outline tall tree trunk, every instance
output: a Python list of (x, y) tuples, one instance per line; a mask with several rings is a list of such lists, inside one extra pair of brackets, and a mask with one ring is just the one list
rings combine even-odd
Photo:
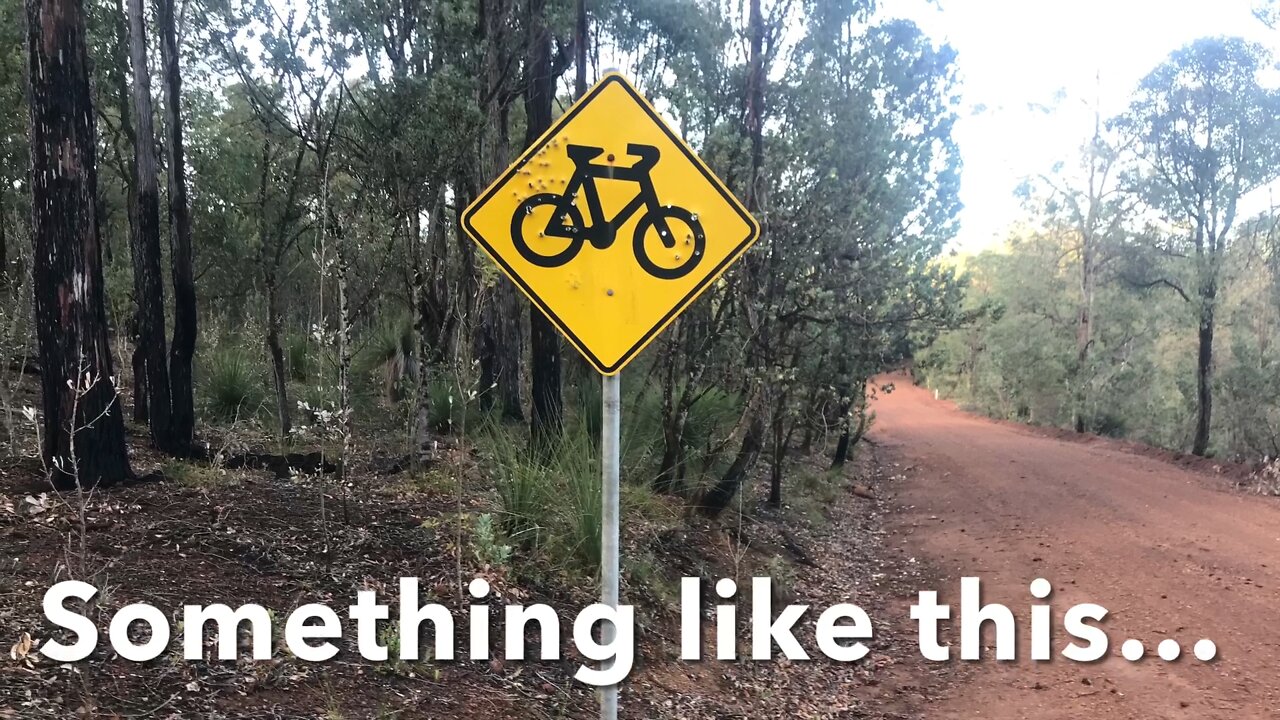
[(1074, 428), (1076, 432), (1084, 432), (1086, 428), (1085, 413), (1088, 396), (1086, 391), (1088, 354), (1092, 343), (1092, 312), (1094, 285), (1093, 254), (1092, 240), (1087, 235), (1082, 238), (1080, 280), (1081, 297), (1077, 315), (1077, 352), (1074, 385)]
[(5, 200), (5, 194), (2, 187), (0, 189), (0, 291), (6, 290), (9, 285), (8, 255), (7, 238), (7, 223)]
[(128, 0), (130, 35), (130, 50), (133, 72), (133, 103), (137, 124), (135, 139), (136, 180), (139, 205), (138, 231), (133, 234), (132, 252), (138, 340), (146, 375), (146, 395), (150, 433), (155, 446), (168, 452), (175, 449), (171, 424), (171, 401), (167, 362), (160, 240), (159, 203), (150, 79), (147, 58), (145, 16), (141, 0)]
[(575, 100), (585, 95), (587, 88), (587, 49), (589, 40), (588, 25), (588, 16), (586, 6), (586, 0), (576, 0), (576, 15), (574, 39), (575, 57)]
[(345, 493), (350, 481), (349, 470), (353, 432), (353, 414), (351, 408), (350, 378), (352, 362), (351, 335), (351, 311), (348, 292), (349, 254), (345, 233), (338, 220), (337, 214), (330, 207), (329, 219), (335, 241), (337, 257), (338, 327), (337, 341), (338, 347), (338, 409), (340, 413), (339, 426), (342, 443), (339, 467), (339, 481)]
[(779, 392), (771, 420), (771, 430), (772, 454), (770, 466), (770, 489), (768, 499), (768, 504), (773, 507), (780, 507), (782, 502), (782, 494), (781, 490), (787, 449), (787, 435), (785, 431), (785, 422), (786, 416), (785, 409), (788, 397), (787, 392)]
[[(507, 89), (507, 34), (511, 24), (511, 8), (507, 0), (479, 0), (479, 28), (484, 40), (484, 82), (481, 89), (480, 106), (486, 117), (486, 128), (482, 139), (479, 169), (485, 182), (501, 173), (507, 165), (509, 148), (508, 122), (510, 105), (513, 99)], [(492, 352), (488, 360), (498, 395), (501, 414), (505, 419), (522, 421), (524, 416), (521, 397), (521, 359), (523, 343), (520, 302), (515, 285), (500, 277), (491, 299), (491, 306), (483, 317), (487, 326), (481, 329), (479, 349)], [(487, 360), (481, 356), (482, 369)]]
[(520, 317), (520, 301), (518, 291), (513, 284), (505, 278), (500, 279), (497, 291), (497, 332), (495, 336), (497, 379), (502, 415), (505, 419), (520, 422), (524, 420), (521, 386), (521, 373), (523, 341), (523, 330)]
[(181, 112), (181, 82), (180, 57), (176, 36), (176, 18), (173, 0), (160, 0), (158, 19), (161, 37), (168, 154), (168, 183), (172, 282), (174, 287), (174, 325), (169, 364), (172, 404), (172, 434), (176, 447), (188, 451), (194, 440), (193, 360), (197, 339), (197, 305), (193, 266), (192, 231), (185, 172), (185, 151)]
[[(430, 347), (428, 323), (426, 308), (426, 276), (422, 254), (423, 240), (420, 214), (416, 207), (409, 207), (407, 239), (410, 253), (410, 299), (412, 318), (412, 348), (408, 351), (417, 358), (415, 383), (414, 414), (409, 450), (416, 467), (421, 467), (427, 459), (427, 449), (430, 443), (430, 364), (429, 359)], [(434, 222), (435, 203), (433, 201), (431, 210)]]
[(270, 143), (264, 138), (262, 152), (257, 203), (259, 214), (259, 226), (258, 230), (261, 247), (259, 262), (263, 275), (264, 288), (266, 295), (266, 331), (265, 344), (271, 364), (280, 439), (282, 443), (288, 442), (291, 429), (291, 414), (288, 401), (287, 378), (280, 338), (282, 321), (280, 308), (278, 283), (283, 241), (282, 236), (292, 200), (297, 173), (303, 152), (301, 146), (295, 163), (294, 176), (278, 231), (272, 236), (267, 229), (267, 196), (271, 162)]
[(721, 478), (702, 498), (700, 505), (701, 512), (709, 517), (716, 517), (727, 508), (737, 494), (744, 478), (756, 461), (763, 446), (765, 426), (762, 413), (755, 413), (746, 433), (739, 451), (730, 467)]
[[(861, 439), (865, 431), (867, 421), (865, 381), (859, 380), (841, 389), (840, 435), (832, 460), (832, 468), (840, 467), (847, 461), (851, 450)], [(855, 413), (857, 417), (857, 425), (852, 424)], [(859, 393), (855, 399), (854, 392)]]
[[(117, 151), (122, 158), (123, 181), (125, 186), (130, 248), (137, 247), (140, 243), (139, 237), (141, 212), (137, 190), (136, 133), (132, 123), (131, 92), (128, 80), (129, 66), (129, 13), (123, 0), (117, 0), (118, 19), (115, 23), (115, 41), (112, 48), (113, 60), (118, 67), (116, 95), (120, 132), (128, 147), (127, 152)], [(141, 339), (138, 335), (138, 314), (137, 309), (128, 324), (128, 335), (133, 344), (130, 364), (133, 383), (133, 420), (139, 423), (148, 423), (145, 353)]]
[(26, 0), (29, 126), (31, 165), (33, 266), (36, 332), (40, 356), (43, 418), (42, 455), (56, 486), (64, 488), (116, 482), (129, 476), (123, 421), (117, 400), (108, 338), (97, 205), (96, 142), (90, 89), (83, 6), (79, 0)]
[(265, 268), (264, 282), (267, 296), (267, 324), (265, 341), (271, 365), (281, 442), (287, 442), (291, 431), (291, 413), (288, 400), (287, 377), (281, 341), (282, 315), (280, 305), (278, 281), (278, 268), (274, 263)]
[(662, 400), (663, 434), (663, 452), (657, 473), (654, 479), (654, 488), (657, 492), (668, 493), (676, 489), (682, 477), (682, 471), (684, 464), (684, 446), (683, 435), (688, 415), (688, 411), (683, 402), (687, 387), (681, 392), (681, 396), (677, 398), (676, 370), (681, 349), (674, 339), (669, 339), (663, 346), (662, 365), (663, 371)]
[[(748, 24), (749, 45), (748, 68), (744, 98), (745, 134), (750, 142), (751, 151), (746, 198), (747, 211), (754, 213), (759, 209), (761, 170), (763, 162), (763, 113), (765, 76), (763, 61), (764, 25), (760, 0), (750, 0)], [(763, 444), (765, 429), (765, 409), (770, 405), (763, 396), (768, 382), (765, 378), (751, 392), (759, 396), (759, 412), (754, 411), (755, 402), (749, 400), (747, 411), (752, 415), (749, 426), (734, 460), (718, 482), (705, 496), (702, 505), (705, 513), (716, 515), (728, 505), (756, 461)], [(765, 327), (754, 329), (758, 335), (748, 346), (748, 367), (755, 368), (760, 367), (764, 353), (759, 349), (767, 343)], [(745, 271), (749, 279), (753, 281), (752, 260), (747, 258)], [(755, 283), (749, 282), (748, 287), (754, 292)], [(749, 296), (744, 302), (753, 301)], [(761, 317), (762, 324), (768, 321)]]
[(1200, 295), (1201, 301), (1198, 338), (1199, 344), (1197, 356), (1197, 396), (1198, 400), (1196, 425), (1192, 448), (1192, 453), (1198, 456), (1204, 456), (1208, 450), (1211, 432), (1212, 404), (1212, 359), (1215, 328), (1215, 307), (1217, 291), (1216, 282), (1209, 280), (1204, 282)]
[[(545, 448), (560, 432), (562, 423), (561, 356), (559, 337), (553, 325), (531, 302), (529, 308), (531, 351), (531, 442), (537, 448)], [(551, 125), (554, 80), (551, 75), (551, 37), (546, 25), (545, 0), (527, 0), (528, 53), (526, 67), (525, 107), (526, 111), (526, 147), (530, 147)]]

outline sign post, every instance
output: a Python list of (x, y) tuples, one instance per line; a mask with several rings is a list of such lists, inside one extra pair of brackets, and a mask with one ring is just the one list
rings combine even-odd
[[(614, 608), (619, 604), (620, 371), (722, 275), (758, 238), (759, 226), (742, 205), (637, 90), (619, 74), (611, 71), (570, 108), (462, 213), (461, 227), (602, 375), (602, 603)], [(618, 687), (602, 689), (601, 718), (616, 720)], [(602, 640), (612, 643), (616, 629), (606, 622)]]
[[(620, 561), (620, 378), (620, 374), (602, 376), (602, 440), (601, 444), (602, 472), (602, 544), (601, 560), (602, 600), (604, 605), (615, 608), (619, 605)], [(618, 709), (618, 687), (614, 685), (602, 688), (601, 720), (616, 720)], [(605, 623), (602, 632), (602, 641), (607, 647), (613, 643), (616, 630), (612, 623)]]

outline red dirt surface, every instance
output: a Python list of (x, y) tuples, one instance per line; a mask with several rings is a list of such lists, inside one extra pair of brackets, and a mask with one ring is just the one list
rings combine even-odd
[[(1188, 468), (1133, 450), (1133, 445), (1097, 439), (1082, 443), (964, 413), (899, 375), (877, 379), (896, 386), (873, 401), (876, 423), (871, 435), (882, 458), (897, 464), (896, 534), (907, 553), (916, 553), (941, 574), (940, 601), (953, 604), (953, 619), (958, 619), (959, 577), (980, 576), (984, 602), (1006, 604), (1018, 619), (1018, 661), (994, 660), (994, 633), (985, 627), (983, 661), (968, 663), (970, 680), (928, 708), (928, 718), (1029, 718), (1206, 719), (1280, 718), (1280, 518), (1280, 501), (1236, 491), (1231, 482), (1202, 463)], [(1096, 602), (1111, 611), (1102, 624), (1110, 640), (1108, 656), (1096, 663), (1074, 663), (1058, 654), (1073, 639), (1062, 630), (1061, 615), (1074, 604)], [(1037, 663), (1029, 659), (1031, 580), (1042, 577), (1052, 582), (1054, 660)], [(1207, 664), (1194, 658), (1191, 646), (1203, 637), (1217, 643), (1218, 659)], [(1143, 641), (1147, 656), (1134, 664), (1120, 657), (1120, 645), (1130, 637)], [(1165, 638), (1178, 639), (1184, 655), (1174, 663), (1157, 657), (1156, 645)], [(941, 636), (958, 664), (959, 631), (955, 626)]]

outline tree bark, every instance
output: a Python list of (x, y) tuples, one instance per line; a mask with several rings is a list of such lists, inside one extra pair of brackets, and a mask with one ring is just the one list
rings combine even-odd
[(278, 425), (281, 442), (288, 442), (291, 429), (291, 414), (288, 401), (287, 378), (280, 339), (282, 321), (279, 300), (279, 273), (283, 244), (282, 235), (287, 224), (296, 184), (297, 174), (301, 164), (303, 149), (299, 148), (288, 195), (276, 232), (272, 236), (267, 229), (267, 194), (271, 163), (270, 142), (264, 138), (262, 152), (257, 203), (259, 210), (260, 263), (266, 296), (266, 331), (265, 344), (271, 364), (276, 404)]
[(669, 493), (676, 489), (683, 476), (684, 460), (684, 430), (689, 412), (684, 402), (685, 396), (688, 392), (687, 384), (677, 399), (676, 371), (680, 347), (673, 339), (663, 344), (662, 366), (664, 370), (662, 391), (663, 451), (658, 472), (654, 479), (654, 490), (661, 493)]
[(1213, 344), (1215, 329), (1215, 306), (1217, 291), (1216, 282), (1210, 280), (1205, 282), (1200, 293), (1201, 303), (1199, 318), (1197, 365), (1197, 393), (1198, 401), (1196, 427), (1192, 447), (1192, 454), (1203, 457), (1208, 451), (1211, 434), (1212, 404), (1212, 374)]
[(1077, 352), (1075, 377), (1074, 420), (1074, 430), (1080, 434), (1086, 430), (1085, 416), (1087, 397), (1086, 388), (1086, 368), (1089, 350), (1092, 342), (1092, 312), (1094, 280), (1092, 239), (1086, 235), (1082, 237), (1080, 287), (1081, 296), (1077, 319)]
[(287, 442), (291, 431), (291, 414), (288, 400), (287, 383), (287, 376), (281, 342), (282, 318), (279, 296), (277, 268), (273, 263), (265, 269), (264, 283), (266, 287), (267, 301), (267, 319), (266, 344), (271, 364), (281, 442)]
[(780, 507), (782, 494), (781, 490), (787, 449), (787, 436), (785, 432), (785, 411), (788, 394), (780, 391), (771, 420), (771, 430), (772, 454), (770, 466), (770, 489), (768, 499), (768, 504), (773, 507)]
[(7, 238), (7, 222), (5, 200), (3, 188), (0, 188), (0, 291), (6, 290), (9, 285), (8, 257)]
[[(510, 104), (513, 100), (508, 91), (506, 41), (512, 13), (507, 0), (479, 0), (479, 28), (484, 41), (484, 82), (481, 89), (480, 106), (486, 118), (486, 127), (481, 144), (479, 170), (483, 179), (495, 177), (505, 169), (508, 159), (509, 134), (508, 125)], [(492, 385), (496, 384), (501, 416), (507, 420), (523, 421), (521, 382), (522, 327), (518, 292), (512, 283), (501, 277), (497, 282), (489, 307), (482, 317), (485, 326), (479, 329), (478, 348), (489, 356), (481, 355), (482, 375), (486, 362), (491, 369)]]
[[(851, 450), (861, 440), (866, 428), (867, 418), (865, 392), (865, 381), (860, 381), (854, 384), (859, 388), (857, 392), (861, 393), (856, 402), (852, 396), (854, 385), (842, 390), (842, 402), (840, 424), (840, 434), (832, 461), (832, 468), (840, 467), (847, 461)], [(858, 420), (856, 427), (852, 423), (852, 415), (856, 412)]]
[[(115, 41), (112, 49), (113, 59), (119, 70), (117, 74), (117, 104), (120, 132), (128, 146), (127, 153), (116, 147), (117, 156), (120, 160), (122, 179), (125, 186), (130, 248), (138, 246), (140, 241), (138, 237), (141, 213), (137, 191), (136, 134), (132, 121), (131, 92), (128, 79), (129, 67), (129, 14), (124, 0), (117, 0), (118, 19), (115, 23)], [(130, 360), (133, 383), (133, 420), (139, 423), (148, 423), (146, 372), (143, 344), (138, 335), (138, 314), (136, 310), (128, 325), (128, 334), (134, 345)]]
[[(560, 432), (562, 424), (561, 357), (559, 337), (553, 325), (531, 302), (529, 308), (531, 349), (531, 381), (532, 407), (530, 431), (532, 446), (544, 449)], [(526, 121), (526, 147), (531, 146), (551, 125), (552, 105), (554, 89), (551, 73), (551, 37), (546, 25), (546, 0), (528, 0), (528, 49), (525, 99)]]
[(158, 19), (161, 37), (168, 154), (168, 176), (171, 264), (171, 271), (174, 290), (174, 324), (169, 364), (172, 404), (172, 437), (177, 448), (188, 451), (194, 441), (194, 424), (193, 361), (197, 338), (197, 304), (193, 265), (192, 231), (185, 172), (185, 148), (181, 114), (181, 82), (180, 57), (176, 36), (176, 14), (173, 0), (160, 0)]
[(755, 462), (763, 446), (765, 424), (761, 413), (756, 413), (749, 426), (738, 453), (730, 467), (716, 484), (703, 497), (700, 504), (701, 513), (709, 517), (716, 517), (728, 507), (737, 493), (748, 472)]
[(589, 39), (588, 28), (588, 17), (585, 0), (576, 0), (576, 10), (574, 41), (575, 55), (575, 100), (585, 95), (587, 88), (587, 48)]
[(85, 37), (84, 9), (79, 0), (27, 0), (25, 6), (31, 168), (33, 267), (36, 331), (41, 367), (43, 421), (42, 456), (58, 488), (114, 483), (129, 476), (129, 468), (108, 340), (97, 204), (96, 141)]
[(150, 80), (147, 58), (145, 16), (141, 0), (128, 0), (130, 51), (133, 74), (133, 103), (137, 124), (135, 140), (136, 180), (139, 212), (137, 233), (133, 233), (132, 252), (138, 340), (145, 372), (147, 412), (151, 437), (156, 447), (167, 452), (175, 449), (171, 425), (171, 403), (165, 334), (164, 297), (161, 266), (159, 202)]

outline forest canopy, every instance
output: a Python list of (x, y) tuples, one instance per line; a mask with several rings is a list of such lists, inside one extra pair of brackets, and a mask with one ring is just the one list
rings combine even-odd
[[(956, 230), (960, 160), (952, 133), (960, 108), (955, 52), (869, 2), (578, 2), (490, 0), (400, 3), (162, 2), (47, 0), (68, 12), (70, 65), (35, 40), (47, 17), (36, 3), (2, 5), (8, 42), (0, 88), (5, 93), (0, 196), (7, 300), (5, 351), (39, 365), (44, 377), (43, 460), (60, 486), (113, 481), (134, 473), (124, 458), (124, 429), (145, 426), (150, 446), (178, 458), (200, 457), (228, 443), (301, 448), (337, 443), (346, 454), (365, 431), (395, 438), (412, 464), (430, 463), (442, 435), (524, 426), (534, 452), (555, 454), (565, 432), (598, 424), (599, 381), (459, 230), (460, 211), (609, 67), (617, 67), (644, 92), (761, 223), (763, 236), (749, 254), (629, 369), (626, 385), (640, 454), (629, 474), (644, 486), (689, 498), (711, 515), (723, 510), (762, 463), (770, 468), (769, 499), (777, 505), (790, 451), (828, 449), (840, 465), (870, 423), (864, 388), (869, 378), (911, 354), (909, 338), (953, 323), (960, 284), (952, 271), (932, 262)], [(56, 161), (26, 152), (27, 142), (72, 136), (82, 164), (95, 168), (72, 188), (56, 184)], [(69, 327), (49, 321), (67, 307), (55, 288), (61, 276), (102, 274)], [(65, 97), (91, 110), (89, 127), (57, 127)], [(76, 247), (73, 266), (46, 266), (43, 248)], [(40, 211), (53, 199), (78, 208), (75, 226)]]

